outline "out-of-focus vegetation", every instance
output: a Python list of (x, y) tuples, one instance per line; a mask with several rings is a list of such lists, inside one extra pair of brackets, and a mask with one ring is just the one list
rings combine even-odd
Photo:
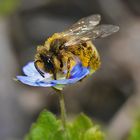
[(61, 121), (56, 119), (56, 118), (52, 113), (45, 110), (39, 115), (39, 117), (36, 123), (33, 124), (28, 135), (27, 135), (25, 139), (28, 140), (104, 140), (104, 134), (100, 131), (98, 126), (94, 125), (92, 122), (86, 115), (82, 114), (78, 116), (75, 120), (69, 123), (67, 123), (67, 128), (65, 132), (62, 129), (62, 125)]
[(0, 0), (0, 15), (5, 15), (9, 14), (15, 10), (19, 3), (19, 0)]
[(140, 118), (138, 118), (138, 119), (135, 123), (129, 135), (128, 140), (140, 140)]

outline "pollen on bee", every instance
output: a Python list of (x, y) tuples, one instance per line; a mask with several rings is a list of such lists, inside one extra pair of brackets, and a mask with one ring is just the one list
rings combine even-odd
[(53, 34), (51, 37), (49, 37), (45, 43), (46, 44), (50, 43), (49, 44), (54, 40), (54, 39), (59, 38), (62, 36), (58, 33)]
[(45, 46), (40, 45), (38, 46), (37, 47), (37, 51), (43, 50), (41, 49)]
[(38, 61), (37, 64), (38, 68), (39, 68), (43, 70), (44, 70), (44, 63)]

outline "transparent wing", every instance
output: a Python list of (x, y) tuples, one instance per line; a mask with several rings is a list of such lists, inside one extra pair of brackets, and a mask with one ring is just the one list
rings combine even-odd
[[(91, 36), (89, 32), (89, 37), (95, 39), (99, 37), (99, 38), (103, 38), (108, 36), (118, 31), (119, 31), (119, 26), (112, 25), (108, 25), (102, 24), (104, 25), (100, 25), (96, 27), (92, 32), (91, 30)], [(94, 35), (95, 33), (96, 35), (97, 36)]]
[(94, 15), (92, 15), (81, 19), (70, 27), (69, 29), (63, 32), (63, 35), (66, 36), (77, 36), (82, 34), (90, 30), (93, 30), (96, 25), (98, 25), (101, 19), (101, 16), (98, 14)]
[(119, 29), (119, 27), (114, 25), (97, 25), (99, 26), (95, 26), (94, 28), (87, 30), (84, 32), (79, 34), (79, 35), (71, 37), (73, 38), (71, 39), (63, 45), (67, 46), (74, 45), (75, 45), (77, 44), (86, 42), (93, 39), (99, 38), (103, 38), (108, 36), (118, 31)]

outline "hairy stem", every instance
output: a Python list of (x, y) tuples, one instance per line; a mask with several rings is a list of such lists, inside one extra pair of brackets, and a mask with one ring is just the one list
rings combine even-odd
[(63, 130), (66, 130), (66, 111), (65, 106), (64, 95), (60, 90), (58, 94), (59, 94), (59, 97), (60, 107), (61, 113), (61, 117), (63, 128)]

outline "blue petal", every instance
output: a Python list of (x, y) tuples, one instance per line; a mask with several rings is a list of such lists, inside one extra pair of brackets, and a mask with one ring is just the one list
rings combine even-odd
[(17, 76), (17, 79), (23, 83), (31, 86), (49, 87), (53, 86), (54, 87), (58, 85), (63, 85), (75, 83), (82, 79), (90, 73), (89, 69), (85, 67), (83, 67), (81, 63), (79, 63), (72, 69), (70, 78), (69, 79), (65, 79), (53, 80), (51, 79), (51, 75), (48, 73), (44, 74), (46, 75), (44, 79), (40, 74), (39, 74), (34, 65), (34, 62), (29, 62), (25, 67), (24, 65), (23, 70), (26, 76)]
[(71, 72), (71, 76), (70, 79), (65, 79), (57, 80), (53, 80), (52, 83), (59, 84), (70, 84), (75, 83), (82, 79), (89, 74), (89, 69), (85, 67), (84, 68), (81, 64), (77, 64), (73, 69)]
[[(42, 77), (38, 71), (36, 69), (34, 65), (34, 62), (29, 62), (28, 64), (23, 67), (23, 71), (25, 75), (33, 77), (38, 77), (36, 78), (42, 79)], [(52, 74), (46, 73), (45, 74), (45, 78), (51, 78), (52, 76)]]
[(80, 77), (80, 75), (83, 70), (86, 71), (86, 70), (89, 71), (86, 67), (83, 67), (81, 63), (79, 63), (72, 69), (71, 73), (71, 77), (69, 78)]
[(39, 79), (35, 78), (37, 77), (22, 76), (17, 76), (17, 79), (23, 83), (31, 86), (35, 86), (48, 87), (55, 86), (55, 84), (50, 82), (44, 82)]
[(30, 76), (40, 76), (39, 72), (37, 71), (34, 65), (34, 62), (29, 62), (28, 64), (23, 67), (23, 71), (25, 75)]

